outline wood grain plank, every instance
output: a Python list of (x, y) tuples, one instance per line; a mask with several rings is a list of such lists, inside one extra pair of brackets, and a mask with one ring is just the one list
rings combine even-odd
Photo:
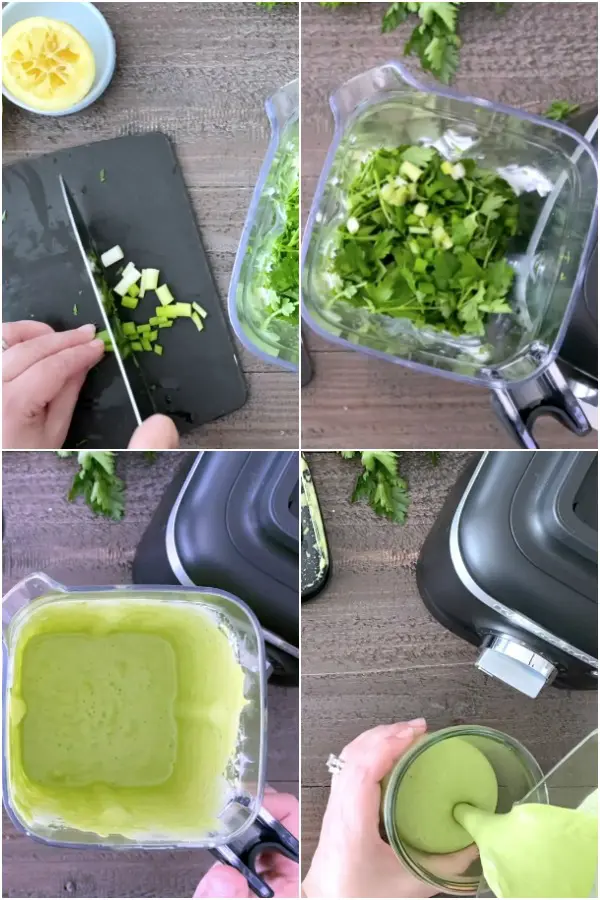
[[(29, 573), (41, 570), (67, 585), (131, 584), (131, 566), (138, 543), (164, 490), (182, 463), (182, 452), (159, 452), (151, 465), (143, 453), (123, 452), (118, 456), (118, 471), (127, 483), (126, 517), (118, 523), (94, 517), (83, 503), (69, 504), (65, 498), (76, 466), (72, 459), (61, 460), (52, 452), (3, 452), (3, 509), (4, 513), (3, 592)], [(3, 822), (3, 897), (191, 897), (200, 878), (214, 860), (204, 851), (155, 852), (137, 851), (66, 850), (39, 845), (16, 829), (5, 815)], [(275, 788), (298, 794), (298, 688), (271, 684), (268, 688), (268, 780)]]
[[(335, 449), (349, 446), (464, 449), (512, 447), (511, 442), (491, 410), (487, 391), (437, 377), (423, 375), (387, 362), (367, 358), (356, 352), (336, 349), (308, 331), (306, 341), (315, 370), (313, 381), (302, 392), (302, 446), (307, 449)], [(460, 92), (501, 102), (539, 113), (555, 98), (567, 98), (583, 104), (597, 98), (598, 4), (585, 3), (513, 3), (502, 17), (495, 15), (489, 3), (470, 3), (461, 11), (462, 61), (454, 86)], [(386, 3), (347, 3), (332, 11), (309, 2), (302, 5), (302, 214), (305, 219), (334, 129), (328, 102), (330, 94), (351, 77), (390, 59), (402, 60), (418, 78), (426, 79), (416, 59), (402, 57), (402, 48), (412, 26), (406, 23), (391, 34), (381, 34), (381, 19)], [(545, 448), (596, 448), (597, 434), (580, 440), (550, 420), (536, 426), (536, 437)]]
[(333, 453), (306, 453), (318, 494), (330, 548), (332, 575), (322, 594), (302, 606), (301, 776), (302, 792), (302, 865), (305, 872), (316, 847), (330, 779), (324, 763), (330, 753), (337, 753), (359, 733), (378, 724), (425, 716), (431, 730), (454, 724), (477, 722), (504, 731), (525, 743), (546, 771), (597, 725), (597, 693), (548, 688), (534, 702), (475, 670), (476, 649), (445, 630), (425, 609), (415, 583), (415, 568), (420, 549), (461, 469), (474, 454), (455, 452), (440, 453), (437, 465), (432, 465), (430, 453), (406, 452), (400, 456), (400, 470), (408, 482), (412, 500), (406, 525), (399, 526), (377, 517), (366, 504), (349, 502), (357, 470), (356, 464)]
[[(265, 99), (298, 74), (298, 8), (288, 3), (271, 14), (252, 3), (98, 3), (117, 39), (117, 71), (102, 99), (77, 115), (59, 118), (31, 115), (7, 103), (3, 114), (3, 160), (4, 164), (92, 141), (157, 130), (166, 133), (173, 141), (223, 305), (226, 298), (235, 255), (253, 189), (271, 134), (264, 108)], [(250, 398), (246, 407), (232, 415), (186, 435), (183, 446), (213, 448), (298, 447), (298, 377), (256, 358), (235, 341), (248, 382)], [(199, 390), (210, 390), (210, 385), (199, 385)]]

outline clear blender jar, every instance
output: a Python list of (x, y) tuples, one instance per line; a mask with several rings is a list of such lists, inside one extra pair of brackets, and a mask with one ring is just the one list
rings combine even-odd
[[(448, 89), (422, 85), (399, 63), (391, 62), (352, 78), (331, 97), (336, 131), (314, 196), (303, 243), (302, 278), (302, 313), (308, 325), (329, 341), (421, 371), (438, 374), (493, 390), (496, 407), (522, 446), (536, 448), (530, 426), (540, 412), (551, 413), (577, 434), (587, 433), (591, 426), (556, 360), (583, 283), (597, 234), (597, 155), (590, 142), (567, 126), (499, 104), (462, 95)], [(337, 298), (330, 272), (337, 228), (347, 217), (346, 192), (367, 154), (377, 148), (409, 143), (436, 147), (446, 159), (476, 158), (480, 164), (499, 173), (514, 186), (526, 208), (527, 229), (514, 245), (509, 260), (516, 272), (511, 299), (513, 314), (491, 316), (484, 338), (457, 337), (352, 306)]]
[(265, 310), (268, 300), (260, 283), (274, 243), (286, 225), (285, 204), (286, 195), (293, 183), (298, 181), (299, 163), (299, 83), (297, 79), (286, 85), (268, 99), (265, 105), (271, 128), (271, 139), (252, 198), (237, 253), (228, 294), (228, 307), (231, 323), (238, 338), (244, 346), (264, 361), (278, 364), (288, 370), (297, 371), (299, 359), (299, 324), (284, 320), (269, 320)]
[[(251, 610), (236, 597), (221, 590), (149, 586), (125, 586), (66, 588), (41, 572), (26, 577), (7, 593), (3, 601), (3, 695), (4, 699), (3, 780), (3, 799), (5, 807), (15, 826), (33, 838), (52, 845), (83, 848), (94, 847), (109, 849), (153, 849), (204, 848), (241, 871), (256, 894), (263, 897), (272, 896), (272, 891), (254, 870), (254, 861), (263, 844), (273, 845), (286, 855), (297, 859), (298, 847), (296, 839), (261, 806), (264, 791), (266, 759), (266, 684), (267, 670), (263, 636), (258, 622)], [(90, 832), (84, 832), (58, 823), (33, 825), (23, 820), (17, 811), (11, 795), (11, 753), (8, 724), (11, 713), (11, 689), (14, 673), (14, 653), (21, 630), (32, 614), (48, 604), (69, 601), (116, 601), (120, 604), (133, 603), (138, 599), (173, 605), (194, 603), (215, 620), (227, 636), (244, 674), (244, 695), (246, 702), (241, 712), (235, 749), (222, 775), (227, 785), (215, 828), (190, 840), (172, 839), (165, 836), (137, 841), (117, 834), (106, 837)]]
[(403, 755), (385, 781), (382, 800), (382, 815), (385, 837), (405, 868), (421, 881), (432, 886), (440, 893), (452, 896), (474, 896), (482, 882), (482, 871), (479, 859), (466, 865), (462, 853), (445, 855), (424, 853), (407, 844), (399, 835), (395, 820), (396, 799), (401, 782), (409, 774), (411, 766), (419, 756), (434, 744), (458, 737), (470, 743), (485, 756), (492, 767), (498, 782), (498, 794), (497, 813), (507, 812), (526, 795), (535, 796), (538, 803), (548, 803), (547, 791), (540, 785), (543, 775), (541, 768), (530, 752), (514, 738), (497, 730), (477, 725), (464, 725), (445, 728), (426, 735)]

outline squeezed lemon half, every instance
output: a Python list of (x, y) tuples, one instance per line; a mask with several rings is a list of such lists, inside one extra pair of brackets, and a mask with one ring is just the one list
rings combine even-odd
[(2, 78), (5, 88), (18, 99), (35, 109), (47, 111), (63, 111), (75, 105), (89, 93), (95, 77), (95, 61), (91, 48), (79, 32), (67, 23), (43, 17), (33, 17), (19, 21), (10, 28), (2, 38)]

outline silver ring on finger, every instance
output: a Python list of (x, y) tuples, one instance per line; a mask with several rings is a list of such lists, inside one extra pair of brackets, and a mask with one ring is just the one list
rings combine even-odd
[(332, 776), (340, 773), (345, 763), (345, 761), (339, 757), (333, 754), (330, 754), (327, 760), (326, 765), (329, 772)]
[(5, 350), (9, 349), (9, 346), (7, 342), (3, 336), (2, 338), (2, 352), (7, 351)]

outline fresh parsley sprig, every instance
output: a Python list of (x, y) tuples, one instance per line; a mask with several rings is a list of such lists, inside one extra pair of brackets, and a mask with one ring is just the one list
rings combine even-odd
[[(340, 455), (346, 459), (359, 459), (361, 466), (351, 498), (352, 503), (364, 498), (375, 513), (399, 524), (404, 524), (410, 504), (410, 498), (407, 481), (399, 474), (399, 451), (349, 451), (340, 451)], [(430, 451), (430, 457), (433, 465), (437, 465), (439, 458), (439, 451)]]
[(574, 114), (580, 109), (580, 105), (566, 100), (554, 100), (544, 112), (543, 115), (547, 118), (557, 121), (564, 121)]
[(398, 523), (404, 523), (409, 505), (408, 484), (398, 473), (398, 453), (394, 451), (341, 451), (341, 455), (346, 459), (359, 458), (362, 468), (358, 475), (351, 499), (353, 503), (364, 498), (376, 513)]
[(396, 148), (378, 148), (362, 161), (346, 193), (347, 218), (337, 229), (335, 249), (330, 264), (331, 299), (387, 316), (411, 320), (418, 327), (427, 327), (457, 335), (483, 336), (490, 315), (511, 313), (508, 297), (515, 273), (505, 258), (509, 243), (518, 231), (518, 199), (510, 185), (494, 172), (480, 167), (476, 160), (464, 159), (452, 164), (431, 147), (403, 145)]
[(383, 17), (382, 31), (386, 33), (394, 30), (412, 14), (416, 14), (421, 21), (413, 30), (404, 48), (404, 55), (414, 54), (419, 57), (423, 69), (430, 72), (443, 83), (449, 83), (458, 69), (461, 41), (457, 32), (458, 14), (461, 2), (397, 2), (389, 5)]
[(116, 453), (109, 451), (57, 451), (59, 456), (64, 458), (76, 455), (79, 468), (75, 475), (67, 497), (69, 502), (73, 502), (79, 495), (83, 496), (87, 505), (94, 513), (118, 521), (124, 516), (125, 502), (124, 494), (125, 486), (123, 480), (117, 476), (115, 471)]

